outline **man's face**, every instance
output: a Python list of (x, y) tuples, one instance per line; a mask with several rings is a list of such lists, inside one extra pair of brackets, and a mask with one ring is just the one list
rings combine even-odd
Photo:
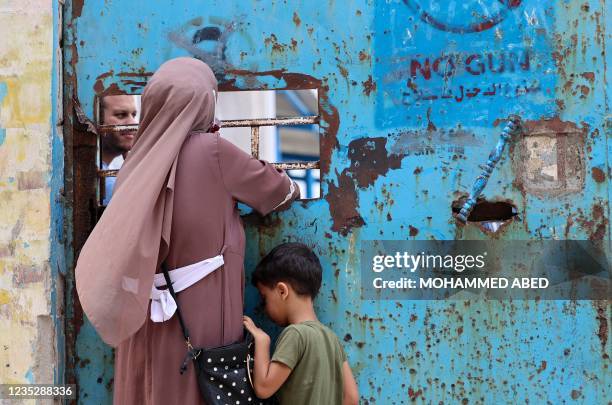
[[(130, 95), (120, 95), (116, 96), (107, 96), (102, 99), (102, 125), (126, 125), (137, 124), (137, 110), (135, 97)], [(113, 132), (107, 134), (104, 140), (110, 148), (117, 149), (124, 152), (128, 151), (133, 147), (135, 132)]]

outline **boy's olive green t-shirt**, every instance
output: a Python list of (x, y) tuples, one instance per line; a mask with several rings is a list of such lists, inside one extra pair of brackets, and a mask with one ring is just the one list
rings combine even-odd
[(277, 397), (281, 405), (303, 405), (342, 404), (343, 394), (343, 380), (342, 369), (346, 356), (342, 347), (333, 331), (317, 321), (307, 321), (302, 323), (291, 325), (285, 328), (278, 338), (272, 360), (286, 365), (292, 369), (290, 376), (277, 392)]

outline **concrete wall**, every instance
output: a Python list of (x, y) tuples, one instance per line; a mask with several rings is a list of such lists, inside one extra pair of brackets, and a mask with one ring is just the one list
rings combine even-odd
[(52, 383), (58, 380), (63, 349), (58, 351), (58, 331), (62, 330), (57, 310), (59, 304), (56, 272), (58, 261), (53, 259), (57, 252), (58, 236), (52, 224), (61, 216), (59, 193), (63, 182), (63, 146), (56, 133), (54, 103), (58, 94), (53, 43), (57, 30), (54, 8), (59, 4), (50, 0), (3, 0), (0, 6), (0, 124), (0, 383)]

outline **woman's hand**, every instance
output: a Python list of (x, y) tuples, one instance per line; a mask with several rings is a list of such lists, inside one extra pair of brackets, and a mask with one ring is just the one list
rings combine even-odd
[(258, 328), (250, 317), (246, 316), (243, 316), (243, 322), (244, 326), (253, 336), (257, 345), (258, 342), (265, 342), (270, 343), (270, 339), (269, 335), (265, 333), (262, 329)]

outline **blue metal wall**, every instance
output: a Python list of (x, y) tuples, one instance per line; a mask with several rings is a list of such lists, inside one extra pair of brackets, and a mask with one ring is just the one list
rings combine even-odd
[[(94, 97), (118, 91), (140, 93), (149, 75), (166, 59), (187, 54), (200, 57), (216, 69), (222, 89), (319, 88), (321, 119), (322, 199), (296, 204), (288, 211), (263, 220), (247, 216), (247, 269), (251, 269), (263, 254), (283, 240), (300, 240), (315, 246), (324, 266), (324, 284), (316, 305), (321, 320), (331, 326), (343, 341), (358, 380), (363, 403), (490, 403), (495, 402), (606, 403), (612, 399), (609, 388), (609, 302), (569, 301), (361, 301), (358, 253), (362, 239), (610, 239), (609, 132), (605, 121), (610, 93), (606, 78), (606, 5), (601, 1), (469, 0), (332, 0), (324, 2), (259, 0), (137, 1), (67, 1), (65, 29), (66, 94), (73, 94), (87, 115), (92, 116)], [(521, 115), (530, 141), (516, 141), (499, 164), (484, 193), (489, 200), (510, 202), (518, 208), (518, 216), (493, 235), (474, 223), (459, 227), (453, 218), (450, 204), (468, 190), (502, 129), (499, 124), (511, 114)], [(113, 353), (100, 342), (89, 324), (76, 314), (70, 326), (75, 336), (75, 371), (84, 403), (110, 403)], [(247, 289), (247, 314), (257, 305), (256, 291)]]

